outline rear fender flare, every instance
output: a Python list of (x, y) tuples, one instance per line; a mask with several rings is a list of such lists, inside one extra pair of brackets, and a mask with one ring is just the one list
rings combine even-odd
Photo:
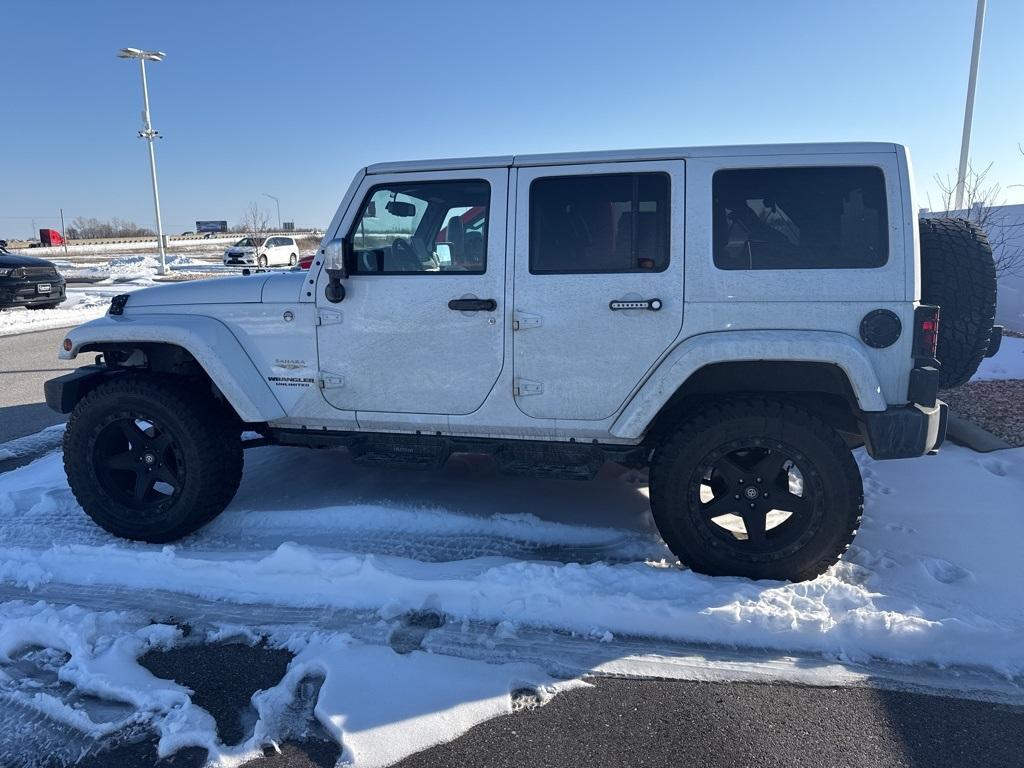
[[(846, 374), (861, 411), (883, 411), (887, 406), (875, 369), (858, 341), (842, 333), (812, 331), (738, 331), (701, 334), (686, 340), (668, 354), (627, 404), (610, 429), (617, 438), (639, 439), (669, 399), (695, 372), (708, 365), (722, 362), (767, 361), (821, 362), (837, 365)], [(756, 382), (752, 382), (752, 388), (756, 391)]]
[(283, 418), (286, 413), (261, 374), (238, 340), (222, 322), (212, 317), (189, 315), (155, 314), (151, 315), (127, 315), (117, 318), (106, 316), (73, 329), (65, 336), (71, 343), (71, 350), (60, 350), (61, 359), (73, 359), (82, 351), (105, 345), (138, 342), (164, 343), (178, 346), (188, 351), (202, 367), (244, 422), (262, 422)]

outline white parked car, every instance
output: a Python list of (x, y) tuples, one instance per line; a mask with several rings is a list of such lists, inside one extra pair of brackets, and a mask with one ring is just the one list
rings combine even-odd
[(299, 255), (299, 249), (293, 236), (276, 235), (267, 237), (245, 237), (241, 239), (225, 251), (223, 258), (224, 266), (256, 266), (260, 267), (288, 265), (293, 266), (297, 264)]

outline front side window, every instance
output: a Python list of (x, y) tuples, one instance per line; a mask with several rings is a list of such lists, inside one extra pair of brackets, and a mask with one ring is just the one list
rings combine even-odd
[(839, 166), (724, 170), (715, 172), (713, 179), (713, 249), (715, 266), (727, 270), (830, 269), (881, 267), (888, 261), (888, 224), (884, 175), (878, 167)]
[(480, 180), (419, 182), (383, 185), (370, 190), (350, 235), (353, 254), (352, 273), (367, 274), (428, 273), (444, 272), (482, 274), (486, 267), (486, 238), (490, 191), (489, 183)]
[(530, 188), (530, 243), (529, 264), (531, 273), (656, 272), (666, 269), (669, 259), (669, 215), (670, 177), (664, 173), (625, 173), (542, 178), (534, 180)]

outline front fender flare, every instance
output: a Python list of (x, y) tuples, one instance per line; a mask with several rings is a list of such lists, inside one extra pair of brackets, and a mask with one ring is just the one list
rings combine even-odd
[(616, 438), (639, 439), (663, 406), (691, 375), (705, 366), (720, 362), (767, 361), (821, 362), (837, 365), (845, 372), (860, 408), (865, 411), (884, 411), (887, 406), (874, 367), (858, 342), (848, 335), (833, 332), (811, 331), (737, 331), (708, 333), (692, 337), (673, 349), (631, 399), (612, 426), (611, 432)]
[(166, 343), (181, 347), (192, 355), (245, 422), (262, 422), (282, 418), (287, 414), (238, 340), (222, 322), (212, 317), (193, 315), (154, 314), (150, 315), (125, 315), (117, 318), (106, 316), (72, 329), (65, 337), (71, 341), (71, 350), (60, 350), (59, 358), (74, 359), (84, 347), (93, 348), (99, 345), (138, 342)]

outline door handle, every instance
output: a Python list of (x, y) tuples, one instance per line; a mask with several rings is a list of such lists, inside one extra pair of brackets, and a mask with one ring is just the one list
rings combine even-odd
[(453, 299), (448, 302), (448, 309), (456, 311), (495, 311), (497, 306), (496, 300), (492, 299)]
[(609, 303), (609, 308), (614, 311), (625, 310), (642, 310), (659, 311), (662, 307), (662, 301), (657, 298), (646, 300), (614, 300)]

